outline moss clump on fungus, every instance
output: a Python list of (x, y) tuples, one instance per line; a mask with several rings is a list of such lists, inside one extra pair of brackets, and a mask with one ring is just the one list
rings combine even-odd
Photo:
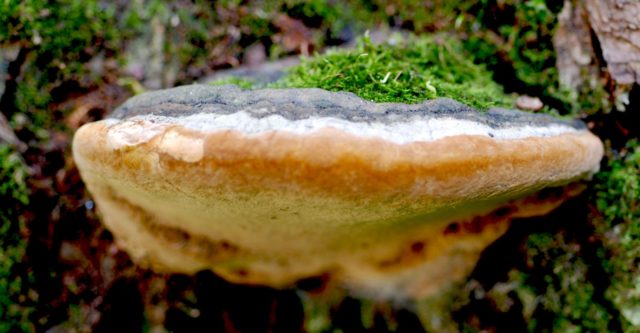
[(26, 169), (18, 154), (5, 144), (0, 144), (0, 333), (11, 332), (31, 332), (33, 328), (28, 317), (32, 310), (27, 304), (30, 300), (29, 289), (29, 283), (30, 276), (24, 263), (26, 243), (21, 234), (24, 229), (19, 216), (19, 207), (28, 204), (28, 191), (25, 183)]
[[(399, 28), (418, 33), (448, 32), (459, 33), (465, 50), (479, 63), (485, 65), (494, 72), (494, 79), (500, 83), (509, 82), (509, 91), (541, 97), (548, 110), (554, 110), (564, 115), (593, 114), (610, 107), (609, 94), (601, 82), (590, 82), (588, 78), (576, 91), (560, 85), (553, 42), (553, 36), (558, 27), (558, 15), (565, 3), (561, 1), (537, 0), (484, 0), (478, 1), (460, 0), (454, 1), (436, 0), (427, 2), (411, 0), (403, 1), (347, 1), (336, 4), (321, 0), (300, 2), (283, 0), (281, 8), (290, 10), (290, 15), (297, 17), (296, 12), (309, 27), (320, 21), (328, 33), (334, 34), (351, 29), (358, 34), (363, 27), (380, 26)], [(318, 11), (319, 15), (311, 15), (311, 8)], [(343, 21), (350, 21), (347, 30), (344, 25)]]
[(607, 291), (607, 296), (619, 310), (623, 319), (623, 326), (626, 332), (640, 332), (640, 268), (637, 261), (640, 256), (640, 193), (640, 141), (634, 140), (629, 142), (626, 148), (609, 162), (607, 169), (597, 175), (597, 181), (595, 198), (599, 214), (594, 217), (594, 223), (599, 230), (609, 251), (605, 256), (606, 268), (611, 277), (611, 285)]
[(345, 91), (354, 93), (367, 100), (378, 102), (420, 103), (426, 99), (443, 98), (450, 98), (479, 109), (485, 109), (496, 106), (503, 107), (513, 107), (513, 99), (504, 93), (501, 86), (491, 80), (491, 74), (481, 66), (474, 64), (457, 41), (444, 36), (426, 37), (409, 37), (395, 42), (374, 45), (367, 36), (360, 39), (356, 50), (332, 50), (323, 55), (303, 60), (301, 64), (291, 69), (289, 73), (273, 86), (282, 87), (321, 88), (332, 91)]

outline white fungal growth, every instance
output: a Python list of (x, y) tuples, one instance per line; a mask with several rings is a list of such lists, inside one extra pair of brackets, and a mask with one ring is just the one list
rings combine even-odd
[[(520, 139), (530, 137), (545, 137), (578, 132), (579, 130), (567, 125), (557, 124), (548, 124), (544, 126), (520, 125), (515, 124), (511, 127), (493, 128), (485, 124), (473, 121), (448, 117), (438, 118), (428, 118), (418, 117), (402, 119), (392, 123), (369, 122), (354, 122), (333, 117), (314, 117), (303, 119), (291, 120), (279, 115), (274, 115), (258, 118), (245, 111), (229, 114), (200, 113), (182, 117), (171, 117), (152, 115), (135, 116), (123, 121), (109, 119), (110, 127), (108, 138), (109, 144), (113, 147), (136, 145), (149, 140), (163, 132), (167, 126), (177, 125), (187, 129), (204, 132), (213, 132), (221, 130), (234, 130), (247, 135), (259, 135), (273, 130), (302, 135), (307, 135), (322, 129), (331, 128), (364, 138), (379, 138), (399, 144), (433, 141), (447, 137), (463, 135), (473, 135), (490, 137), (500, 140)], [(197, 152), (193, 152), (188, 158), (196, 158)]]

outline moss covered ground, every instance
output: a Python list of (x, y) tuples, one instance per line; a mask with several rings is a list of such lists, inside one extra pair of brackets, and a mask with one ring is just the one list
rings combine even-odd
[(29, 331), (34, 328), (28, 317), (34, 310), (33, 305), (35, 301), (31, 292), (31, 277), (25, 261), (27, 244), (26, 240), (24, 220), (21, 215), (29, 200), (29, 194), (25, 179), (28, 174), (27, 169), (19, 154), (7, 145), (0, 144), (0, 332), (14, 332)]
[(632, 140), (615, 156), (611, 159), (606, 167), (597, 177), (596, 191), (594, 195), (597, 211), (593, 217), (599, 234), (606, 244), (606, 252), (602, 253), (606, 269), (611, 278), (611, 284), (607, 291), (607, 296), (616, 306), (620, 311), (625, 331), (634, 332), (640, 332), (640, 268), (638, 264), (640, 256), (640, 194), (640, 143), (636, 140)]
[[(278, 84), (354, 91), (369, 100), (418, 102), (426, 98), (450, 97), (480, 108), (513, 105), (513, 95), (538, 96), (549, 111), (582, 118), (607, 145), (607, 157), (587, 193), (544, 218), (516, 221), (507, 234), (488, 249), (467, 283), (460, 288), (452, 318), (457, 330), (472, 332), (569, 332), (640, 331), (640, 301), (638, 262), (640, 256), (639, 211), (640, 87), (630, 87), (626, 113), (614, 103), (616, 88), (605, 76), (574, 91), (560, 85), (553, 42), (563, 4), (577, 1), (537, 0), (483, 0), (383, 1), (379, 0), (180, 1), (145, 0), (128, 2), (64, 0), (1, 1), (0, 14), (0, 112), (9, 122), (9, 128), (27, 148), (23, 150), (0, 142), (0, 332), (17, 332), (74, 330), (82, 332), (199, 331), (299, 331), (306, 325), (299, 291), (314, 292), (322, 288), (322, 281), (303, 281), (294, 289), (284, 290), (230, 285), (207, 271), (194, 276), (159, 274), (134, 266), (101, 225), (91, 197), (86, 192), (69, 155), (70, 136), (81, 123), (101, 118), (131, 95), (144, 90), (189, 83), (220, 70), (295, 55), (322, 55), (305, 60)], [(349, 332), (380, 331), (416, 332), (423, 329), (416, 313), (349, 297), (327, 308), (331, 323), (324, 330)], [(374, 44), (364, 40), (354, 48), (325, 52), (328, 47), (341, 45), (375, 29), (390, 29), (419, 36), (403, 42)], [(248, 82), (229, 78), (224, 82), (248, 86)]]

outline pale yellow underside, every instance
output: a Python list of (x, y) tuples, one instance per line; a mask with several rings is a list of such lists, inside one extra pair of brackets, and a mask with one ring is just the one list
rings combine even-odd
[[(74, 140), (74, 157), (88, 188), (94, 197), (105, 223), (134, 260), (159, 270), (190, 273), (203, 269), (211, 269), (232, 281), (285, 287), (299, 279), (325, 273), (348, 285), (388, 297), (423, 296), (469, 274), (482, 250), (505, 231), (511, 218), (545, 213), (579, 191), (570, 186), (559, 195), (539, 200), (529, 196), (545, 187), (565, 185), (595, 172), (602, 154), (602, 146), (599, 140), (588, 132), (560, 135), (555, 137), (501, 140), (470, 136), (451, 137), (431, 142), (400, 145), (373, 139), (363, 139), (328, 129), (308, 137), (277, 133), (248, 137), (236, 132), (201, 133), (168, 127), (155, 136), (135, 145), (114, 148), (108, 144), (108, 127), (100, 122), (86, 125), (78, 131)], [(193, 141), (199, 146), (179, 149)]]

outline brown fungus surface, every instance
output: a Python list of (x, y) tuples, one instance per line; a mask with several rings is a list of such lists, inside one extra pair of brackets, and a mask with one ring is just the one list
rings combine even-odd
[[(193, 273), (208, 268), (230, 281), (284, 287), (301, 279), (324, 274), (359, 291), (383, 297), (420, 297), (429, 295), (470, 273), (482, 249), (504, 233), (512, 218), (545, 214), (582, 190), (579, 181), (589, 177), (598, 169), (603, 149), (599, 139), (587, 131), (582, 123), (558, 120), (548, 116), (500, 109), (481, 112), (451, 100), (439, 99), (416, 104), (372, 103), (348, 93), (337, 93), (316, 89), (276, 89), (244, 90), (231, 86), (218, 87), (195, 85), (143, 94), (129, 100), (107, 119), (83, 126), (74, 136), (74, 158), (106, 224), (135, 261), (161, 271)], [(556, 188), (558, 195), (542, 196), (535, 194), (546, 188)]]

